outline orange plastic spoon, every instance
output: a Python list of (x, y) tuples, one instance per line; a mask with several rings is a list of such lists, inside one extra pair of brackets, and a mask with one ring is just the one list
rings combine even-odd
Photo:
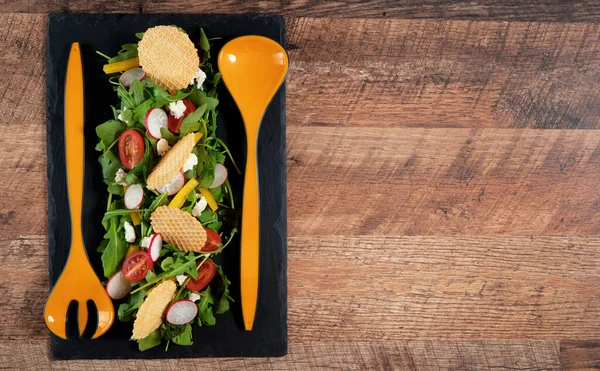
[(245, 329), (249, 331), (252, 329), (256, 310), (258, 291), (259, 273), (259, 193), (256, 156), (259, 129), (262, 118), (270, 102), (284, 80), (288, 69), (288, 57), (282, 46), (269, 38), (258, 36), (243, 36), (228, 42), (221, 50), (218, 57), (218, 66), (224, 82), (235, 101), (240, 111), (245, 124), (247, 143), (247, 152), (244, 185), (243, 208), (241, 231), (241, 289), (242, 311)]
[(84, 136), (83, 83), (82, 64), (79, 43), (72, 43), (68, 64), (65, 88), (65, 144), (68, 194), (70, 211), (72, 236), (69, 257), (62, 273), (48, 298), (44, 312), (45, 323), (54, 334), (66, 340), (66, 324), (67, 310), (70, 302), (74, 300), (78, 301), (78, 317), (79, 335), (82, 336), (88, 319), (88, 314), (86, 304), (88, 300), (93, 301), (98, 311), (98, 326), (92, 338), (98, 338), (109, 329), (114, 320), (114, 310), (113, 303), (90, 265), (84, 245), (81, 226), (84, 170)]

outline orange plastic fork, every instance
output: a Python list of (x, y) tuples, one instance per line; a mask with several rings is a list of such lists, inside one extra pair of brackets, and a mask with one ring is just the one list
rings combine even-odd
[(98, 312), (97, 328), (92, 338), (96, 338), (107, 332), (114, 320), (114, 309), (113, 304), (105, 289), (100, 282), (89, 262), (84, 245), (81, 226), (84, 170), (84, 107), (82, 62), (79, 43), (73, 43), (71, 49), (68, 63), (65, 88), (65, 143), (68, 193), (70, 208), (72, 238), (69, 256), (66, 265), (51, 293), (46, 303), (44, 314), (46, 324), (52, 333), (66, 340), (67, 309), (72, 301), (77, 301), (79, 305), (78, 312), (78, 328), (80, 337), (82, 336), (88, 320), (87, 303), (90, 300), (94, 302)]

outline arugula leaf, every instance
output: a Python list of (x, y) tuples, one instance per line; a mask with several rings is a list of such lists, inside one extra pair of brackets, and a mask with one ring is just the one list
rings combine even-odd
[[(146, 115), (149, 110), (151, 109), (155, 101), (153, 98), (149, 98), (134, 108), (133, 113), (133, 119), (137, 122), (144, 124)], [(124, 112), (131, 112), (128, 110)]]
[(99, 161), (102, 169), (103, 178), (106, 184), (110, 184), (114, 182), (116, 172), (117, 172), (121, 165), (120, 161), (112, 151), (108, 151), (99, 157)]
[(141, 81), (137, 80), (133, 80), (130, 86), (130, 95), (132, 96), (134, 104), (136, 107), (142, 103), (145, 99), (145, 84)]
[(174, 145), (180, 138), (180, 136), (174, 134), (169, 131), (168, 129), (164, 128), (160, 128), (160, 131), (162, 136), (169, 144), (170, 145)]
[(145, 338), (138, 341), (138, 347), (140, 351), (144, 351), (160, 345), (162, 341), (162, 338), (160, 329), (157, 329)]
[(129, 215), (136, 212), (145, 211), (142, 209), (143, 210), (137, 209), (133, 210), (123, 209), (115, 209), (117, 210), (112, 210), (106, 211), (104, 216), (102, 220), (103, 221), (111, 220), (113, 217), (120, 216)]
[(105, 250), (108, 244), (109, 240), (106, 240), (106, 239), (101, 242), (96, 251), (100, 253), (103, 253)]
[(198, 326), (207, 325), (212, 325), (216, 324), (216, 320), (211, 306), (215, 303), (215, 299), (211, 292), (211, 287), (209, 286), (208, 288), (200, 293), (201, 298), (197, 304), (199, 313), (198, 314)]
[(215, 305), (215, 314), (223, 314), (229, 310), (229, 301), (233, 301), (229, 294), (229, 286), (231, 283), (227, 278), (222, 269), (223, 268), (217, 265), (217, 272), (220, 274), (210, 283), (215, 289), (216, 304)]
[(138, 47), (137, 43), (135, 44), (124, 44), (121, 49), (116, 56), (108, 60), (108, 63), (112, 63), (136, 57), (138, 56)]
[(199, 107), (205, 104), (208, 105), (206, 109), (210, 111), (215, 110), (219, 102), (218, 98), (208, 97), (206, 92), (200, 90), (195, 87), (194, 88), (188, 97), (188, 99), (194, 103), (198, 107)]
[(120, 135), (126, 128), (126, 124), (120, 121), (116, 120), (109, 120), (101, 124), (96, 127), (96, 134), (102, 141), (106, 145), (112, 144), (116, 140), (118, 139)]
[(201, 179), (200, 186), (204, 188), (207, 188), (213, 183), (216, 164), (217, 163), (216, 158), (213, 154), (208, 152), (208, 158), (206, 158), (201, 172), (200, 179)]
[(157, 207), (162, 206), (168, 202), (168, 194), (166, 193), (162, 193), (161, 195), (154, 199), (154, 200), (151, 204), (146, 210), (143, 215), (143, 219), (147, 219), (150, 217), (151, 213), (155, 211)]
[(193, 113), (189, 114), (182, 122), (180, 129), (180, 136), (184, 136), (189, 133), (198, 131), (200, 128), (200, 121), (202, 117), (206, 110), (207, 106), (208, 105), (204, 104), (196, 109)]
[(117, 268), (125, 256), (127, 250), (127, 246), (124, 239), (117, 231), (118, 217), (111, 217), (110, 222), (109, 229), (105, 235), (104, 238), (110, 239), (101, 257), (103, 268), (105, 278), (111, 278), (117, 270)]
[(210, 52), (210, 44), (206, 35), (203, 29), (204, 28), (200, 28), (200, 36), (198, 46), (199, 44), (200, 49), (206, 52)]
[(135, 312), (142, 304), (146, 294), (147, 290), (141, 290), (129, 296), (128, 302), (120, 304), (118, 311), (118, 317), (121, 322), (126, 322), (131, 320)]
[(179, 345), (186, 346), (191, 345), (193, 344), (192, 337), (192, 328), (190, 324), (185, 324), (187, 325), (183, 325), (184, 329), (182, 333), (172, 338), (173, 342)]
[(119, 85), (116, 90), (118, 96), (121, 100), (122, 106), (122, 110), (125, 110), (125, 108), (133, 110), (136, 106), (134, 99), (128, 91), (123, 85)]
[(140, 41), (143, 37), (145, 33), (146, 32), (140, 32), (135, 34), (136, 38), (140, 39)]

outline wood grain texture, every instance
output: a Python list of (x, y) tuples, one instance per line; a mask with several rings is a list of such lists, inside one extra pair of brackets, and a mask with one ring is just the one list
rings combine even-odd
[(597, 185), (600, 181), (600, 131), (460, 129), (429, 129), (322, 127), (288, 127), (288, 178), (289, 232), (290, 236), (358, 235), (596, 235), (600, 230)]
[(217, 4), (211, 1), (158, 0), (113, 1), (101, 0), (1, 0), (2, 12), (44, 13), (49, 12), (114, 12), (191, 13), (276, 13), (292, 17), (346, 17), (401, 18), (430, 18), (531, 21), (567, 21), (571, 22), (596, 21), (600, 19), (600, 4), (596, 1), (573, 0), (568, 2), (557, 0), (543, 1), (539, 0), (510, 2), (499, 0), (454, 1), (446, 0), (433, 0), (425, 3), (418, 0), (399, 1), (389, 0), (373, 0), (361, 1), (353, 0), (331, 1), (307, 0), (229, 0), (221, 1)]
[(445, 21), (420, 20), (325, 19), (288, 19), (288, 38), (291, 66), (288, 82), (289, 100), (303, 103), (288, 107), (288, 122), (292, 125), (383, 127), (491, 127), (577, 129), (597, 128), (600, 111), (600, 72), (596, 67), (600, 62), (600, 25), (594, 24)]
[(14, 348), (4, 343), (0, 343), (0, 367), (7, 369), (17, 369), (88, 370), (112, 370), (116, 369), (135, 370), (190, 370), (194, 369), (223, 370), (360, 370), (478, 370), (555, 370), (559, 369), (557, 342), (547, 341), (518, 341), (434, 342), (420, 341), (361, 343), (350, 342), (300, 343), (290, 345), (290, 354), (282, 358), (213, 358), (198, 360), (137, 360), (49, 361), (45, 355), (48, 346), (47, 341), (30, 342), (22, 340), (12, 342)]
[[(72, 11), (148, 11), (225, 12), (270, 11), (289, 15), (382, 17), (378, 19), (287, 18), (291, 68), (288, 80), (289, 331), (290, 355), (280, 359), (202, 359), (202, 368), (219, 369), (302, 370), (306, 369), (517, 370), (592, 369), (600, 367), (598, 340), (600, 329), (600, 227), (598, 183), (600, 154), (599, 107), (600, 29), (596, 23), (600, 13), (597, 2), (445, 2), (369, 2), (265, 1), (253, 3), (228, 0), (219, 7), (203, 3), (72, 1), (4, 1), (3, 11), (23, 12)], [(0, 203), (0, 293), (0, 369), (190, 369), (198, 366), (198, 361), (124, 361), (52, 362), (48, 357), (48, 334), (42, 322), (43, 304), (48, 292), (47, 273), (44, 54), (46, 14), (0, 14), (0, 187), (7, 199)], [(481, 21), (387, 19), (391, 17), (413, 18), (434, 17), (477, 19)], [(502, 20), (540, 20), (546, 22), (506, 22)]]
[(567, 370), (596, 370), (600, 369), (600, 339), (590, 340), (569, 340), (560, 342), (560, 350), (559, 357), (561, 368)]

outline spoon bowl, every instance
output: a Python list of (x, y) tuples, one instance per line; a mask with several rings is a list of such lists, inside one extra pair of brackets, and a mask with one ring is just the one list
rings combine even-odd
[(247, 153), (244, 180), (243, 208), (241, 228), (241, 281), (240, 285), (243, 317), (245, 329), (250, 331), (253, 326), (257, 303), (259, 274), (259, 193), (257, 159), (258, 134), (263, 115), (272, 99), (285, 79), (289, 64), (287, 54), (281, 45), (271, 39), (260, 36), (244, 36), (232, 40), (222, 47), (218, 57), (218, 66), (224, 82), (235, 101), (244, 121), (247, 141)]

